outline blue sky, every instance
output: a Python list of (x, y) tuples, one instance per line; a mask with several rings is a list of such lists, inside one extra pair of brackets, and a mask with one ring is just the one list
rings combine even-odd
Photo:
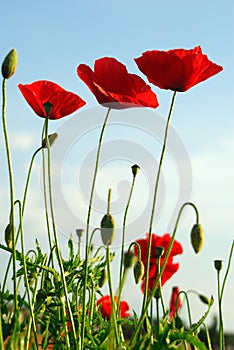
[[(143, 76), (132, 59), (147, 50), (154, 49), (166, 50), (181, 47), (189, 49), (199, 45), (211, 60), (224, 67), (223, 72), (200, 84), (185, 93), (178, 95), (172, 123), (189, 156), (193, 174), (191, 199), (198, 204), (206, 231), (206, 244), (200, 256), (194, 256), (189, 245), (188, 238), (182, 232), (178, 238), (184, 245), (185, 251), (183, 257), (179, 258), (181, 269), (165, 287), (165, 294), (169, 296), (171, 287), (176, 283), (186, 289), (197, 289), (201, 292), (216, 295), (215, 273), (211, 262), (218, 257), (227, 260), (227, 256), (233, 237), (234, 172), (233, 165), (234, 142), (233, 133), (234, 129), (233, 106), (234, 52), (233, 43), (234, 1), (198, 1), (194, 2), (182, 1), (114, 1), (99, 0), (69, 1), (13, 1), (1, 3), (1, 12), (0, 29), (2, 33), (0, 55), (1, 61), (12, 47), (18, 50), (19, 60), (18, 69), (15, 75), (8, 83), (8, 126), (11, 137), (17, 195), (21, 195), (26, 171), (31, 155), (40, 142), (40, 136), (43, 120), (34, 115), (18, 91), (17, 85), (43, 79), (55, 81), (66, 89), (79, 94), (87, 103), (84, 109), (96, 113), (101, 120), (104, 109), (96, 110), (96, 100), (76, 74), (76, 68), (81, 62), (93, 66), (95, 59), (106, 56), (115, 57), (126, 65), (129, 71)], [(175, 166), (173, 156), (169, 153), (165, 165), (164, 180), (169, 183), (166, 193), (167, 200), (155, 230), (159, 233), (163, 233), (167, 224), (166, 214), (176, 202), (172, 195), (177, 196), (179, 171)], [(71, 185), (77, 186), (77, 178), (72, 175), (78, 173), (78, 165), (90, 150), (82, 144), (79, 157), (75, 147), (68, 148), (64, 163), (62, 183), (67, 198), (72, 195), (74, 189)], [(29, 218), (25, 219), (29, 229), (33, 224), (37, 226), (38, 235), (43, 238), (43, 226), (38, 220), (38, 212), (41, 212), (41, 196), (38, 192), (40, 164), (38, 159), (32, 181)], [(232, 268), (225, 297), (225, 325), (229, 330), (234, 323), (234, 319), (229, 307), (232, 303), (234, 285)], [(161, 116), (166, 117), (172, 93), (152, 87), (157, 94), (160, 105), (156, 112)], [(7, 181), (6, 172), (1, 165), (0, 173), (3, 198), (7, 201)], [(181, 230), (186, 232), (192, 224), (194, 217), (189, 211), (181, 225)], [(131, 142), (139, 138), (131, 116), (126, 115), (132, 137)], [(72, 116), (50, 125), (52, 131), (59, 127), (63, 130)], [(117, 137), (115, 132), (123, 132), (121, 124), (120, 130), (112, 128), (106, 135), (106, 140), (112, 141)], [(89, 135), (86, 141), (88, 145), (95, 145), (98, 135), (98, 129)], [(82, 112), (77, 118), (77, 129), (79, 133), (79, 122), (85, 127), (86, 114)], [(116, 175), (123, 165), (124, 154), (120, 164), (106, 162), (114, 167)], [(138, 142), (146, 148), (151, 146), (149, 137)], [(137, 308), (140, 293), (133, 300), (132, 307)], [(0, 223), (2, 231), (6, 225), (6, 220), (2, 215)], [(4, 154), (1, 135), (1, 161), (4, 165)], [(8, 216), (4, 203), (0, 204), (1, 212)], [(196, 305), (193, 318), (201, 316)], [(28, 245), (32, 244), (35, 238), (32, 234), (28, 240)], [(65, 227), (72, 232), (75, 228), (66, 223)], [(154, 156), (157, 157), (161, 147), (156, 147)], [(139, 185), (147, 187), (143, 178)], [(173, 165), (175, 172), (175, 179), (167, 173), (173, 174)], [(74, 200), (72, 211), (79, 202)], [(110, 173), (110, 167), (106, 167), (106, 174)], [(99, 185), (106, 191), (100, 179)], [(117, 117), (113, 113), (113, 120), (118, 121)], [(124, 123), (125, 113), (120, 119)], [(124, 296), (129, 297), (127, 288)], [(67, 240), (61, 233), (61, 240)], [(63, 212), (62, 205), (58, 212)], [(125, 140), (130, 136), (124, 135)]]

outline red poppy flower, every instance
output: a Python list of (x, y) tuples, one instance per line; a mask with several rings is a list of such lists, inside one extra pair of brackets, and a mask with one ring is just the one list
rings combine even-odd
[(55, 83), (44, 80), (40, 80), (42, 81), (37, 81), (31, 84), (25, 84), (27, 85), (19, 84), (18, 86), (21, 92), (25, 98), (28, 103), (37, 115), (41, 117), (46, 117), (46, 113), (44, 107), (44, 103), (51, 103), (52, 107), (49, 118), (54, 120), (59, 119), (68, 115), (74, 112), (86, 104), (79, 96), (71, 92), (65, 90), (61, 87)]
[(169, 320), (176, 316), (177, 311), (182, 307), (183, 301), (181, 297), (181, 294), (179, 294), (179, 288), (177, 287), (173, 287), (172, 292), (170, 303), (169, 316)]
[(186, 91), (195, 85), (209, 78), (223, 70), (223, 68), (209, 60), (207, 56), (203, 54), (200, 46), (198, 46), (193, 49), (188, 50), (182, 49), (175, 49), (167, 51), (163, 51), (155, 50), (144, 52), (141, 57), (134, 59), (138, 67), (147, 77), (149, 81), (160, 88), (183, 92)]
[[(155, 283), (157, 278), (157, 264), (156, 247), (164, 247), (164, 252), (160, 259), (160, 265), (162, 265), (171, 240), (170, 234), (167, 233), (162, 236), (159, 236), (155, 234), (152, 234), (152, 239), (150, 261), (149, 273), (148, 288), (149, 290), (153, 289)], [(164, 285), (167, 280), (169, 280), (178, 269), (179, 267), (179, 263), (173, 263), (173, 257), (183, 252), (183, 249), (180, 243), (174, 240), (173, 246), (163, 273), (161, 279), (161, 284)], [(148, 244), (149, 239), (149, 235), (147, 233), (147, 238), (138, 240), (137, 241), (141, 248), (141, 259), (145, 266), (146, 271), (147, 256)], [(145, 286), (145, 275), (143, 278), (141, 288), (144, 293)], [(134, 247), (136, 256), (137, 254), (137, 249), (138, 248)]]
[(84, 64), (79, 65), (77, 69), (77, 73), (80, 78), (89, 88), (100, 104), (110, 108), (119, 109), (133, 107), (150, 107), (155, 108), (159, 105), (155, 94), (143, 79), (136, 75), (128, 73), (128, 72), (125, 66), (114, 58), (105, 57), (95, 61), (93, 72), (90, 67)]
[[(108, 318), (108, 320), (111, 316), (112, 308), (111, 299), (109, 295), (108, 295), (101, 297), (98, 301), (97, 299), (97, 304), (100, 308), (101, 313), (104, 318)], [(120, 304), (120, 317), (123, 318), (128, 317), (131, 315), (127, 312), (130, 308), (127, 302), (125, 301), (121, 301)], [(114, 300), (117, 305), (118, 299), (115, 295)]]

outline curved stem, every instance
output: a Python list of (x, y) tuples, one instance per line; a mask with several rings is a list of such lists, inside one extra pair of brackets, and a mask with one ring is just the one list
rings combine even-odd
[(177, 296), (176, 300), (178, 303), (178, 299), (180, 294), (184, 294), (186, 301), (188, 316), (189, 322), (189, 326), (191, 329), (192, 323), (191, 311), (190, 306), (188, 296), (187, 294), (189, 291), (187, 293), (184, 291), (180, 291)]
[(228, 274), (229, 274), (230, 266), (231, 268), (231, 263), (234, 247), (234, 240), (233, 240), (230, 252), (229, 257), (228, 263), (226, 271), (223, 282), (221, 290), (221, 292), (220, 296), (221, 300), (222, 301), (224, 290)]
[(89, 247), (89, 237), (90, 223), (92, 207), (93, 198), (97, 175), (100, 157), (102, 142), (103, 137), (104, 133), (110, 113), (111, 109), (112, 108), (109, 108), (106, 115), (102, 128), (99, 139), (99, 141), (97, 153), (95, 166), (93, 180), (91, 190), (89, 205), (87, 217), (86, 228), (86, 236), (85, 257), (85, 271), (84, 278), (83, 293), (82, 310), (83, 318), (82, 316), (81, 335), (81, 349), (84, 349), (84, 336), (85, 332), (86, 304), (86, 293), (87, 285), (88, 269)]
[(143, 315), (145, 309), (148, 291), (149, 272), (150, 262), (151, 249), (152, 241), (152, 229), (155, 211), (156, 207), (156, 203), (159, 185), (159, 183), (162, 167), (164, 157), (165, 153), (167, 140), (168, 136), (169, 126), (175, 101), (176, 97), (176, 91), (175, 91), (172, 98), (171, 105), (170, 107), (165, 130), (164, 137), (163, 145), (160, 158), (159, 165), (156, 178), (155, 184), (153, 201), (151, 215), (149, 229), (149, 237), (148, 242), (147, 255), (145, 281), (145, 288), (143, 300), (142, 307), (141, 315)]
[(175, 225), (169, 245), (166, 253), (164, 259), (163, 263), (161, 267), (161, 272), (157, 276), (153, 289), (151, 291), (149, 296), (147, 300), (146, 299), (145, 307), (142, 312), (134, 333), (130, 341), (130, 344), (132, 344), (139, 332), (142, 326), (145, 316), (147, 313), (148, 306), (149, 306), (152, 299), (154, 297), (157, 286), (165, 268), (170, 254), (172, 249), (176, 234), (181, 216), (184, 209), (187, 205), (191, 206), (195, 211), (196, 215), (196, 221), (199, 222), (199, 215), (198, 211), (196, 207), (193, 203), (189, 202), (185, 202), (182, 206), (179, 211)]
[(13, 259), (13, 280), (14, 298), (14, 302), (16, 314), (17, 317), (18, 309), (18, 294), (16, 277), (16, 244), (14, 230), (14, 189), (13, 174), (11, 156), (10, 147), (8, 137), (6, 118), (6, 79), (3, 79), (2, 90), (3, 101), (2, 102), (2, 116), (3, 130), (5, 142), (6, 151), (7, 155), (8, 173), (9, 177), (10, 193), (10, 208), (11, 206), (10, 213), (11, 211), (10, 218), (10, 223), (12, 226), (12, 239)]

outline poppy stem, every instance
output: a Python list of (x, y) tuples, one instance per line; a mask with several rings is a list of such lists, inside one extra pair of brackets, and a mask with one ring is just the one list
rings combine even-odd
[[(121, 243), (121, 258), (120, 262), (119, 279), (119, 291), (118, 300), (117, 315), (120, 308), (120, 302), (123, 285), (124, 279), (123, 267), (124, 263), (124, 250), (125, 240), (126, 228), (126, 224), (127, 216), (134, 187), (135, 183), (136, 176), (134, 174), (133, 177), (130, 191), (127, 204), (125, 210), (123, 222), (122, 245)], [(124, 271), (125, 272), (125, 268)]]
[(93, 198), (97, 175), (100, 157), (102, 142), (104, 134), (104, 133), (107, 123), (111, 110), (111, 108), (108, 108), (104, 122), (102, 128), (99, 138), (98, 148), (97, 153), (95, 166), (92, 185), (91, 189), (90, 198), (87, 217), (86, 228), (86, 239), (85, 254), (84, 267), (85, 271), (84, 276), (83, 293), (82, 308), (82, 312), (83, 318), (82, 316), (81, 333), (81, 350), (85, 349), (84, 348), (85, 323), (86, 315), (86, 291), (87, 287), (88, 271), (88, 262), (90, 249), (89, 248), (89, 237), (90, 223), (92, 207)]
[(169, 111), (167, 119), (165, 131), (163, 145), (160, 158), (159, 165), (156, 178), (155, 184), (153, 201), (151, 215), (149, 229), (149, 235), (147, 253), (146, 269), (145, 276), (145, 288), (143, 300), (142, 307), (141, 315), (143, 316), (146, 304), (148, 292), (149, 273), (150, 263), (151, 252), (152, 238), (152, 230), (156, 205), (157, 195), (158, 193), (159, 183), (161, 172), (164, 156), (165, 154), (167, 141), (170, 122), (172, 116), (173, 108), (175, 103), (176, 95), (176, 91), (174, 91)]
[[(69, 298), (64, 268), (60, 250), (57, 232), (55, 221), (53, 205), (52, 183), (51, 176), (51, 164), (50, 149), (50, 145), (48, 137), (48, 124), (49, 116), (48, 114), (44, 126), (45, 138), (47, 146), (48, 151), (47, 154), (48, 155), (47, 160), (48, 182), (49, 197), (49, 201), (51, 216), (52, 225), (55, 243), (55, 247), (59, 266), (61, 274), (61, 276), (64, 292), (68, 313), (71, 324), (71, 328), (75, 343), (77, 346), (77, 339), (74, 321)], [(68, 347), (69, 345), (69, 338), (66, 326), (65, 339)], [(63, 313), (65, 320), (66, 318), (66, 311), (63, 300), (61, 300), (61, 301), (63, 305)]]
[[(115, 334), (117, 345), (118, 346), (120, 342), (118, 328), (116, 317), (116, 305), (113, 291), (112, 280), (110, 265), (110, 248), (108, 245), (106, 248), (106, 253), (107, 271), (108, 281), (110, 297), (111, 299), (111, 319), (113, 322), (114, 326)], [(111, 326), (111, 323), (110, 324)]]
[(19, 324), (18, 319), (18, 292), (17, 283), (16, 278), (17, 280), (16, 267), (16, 243), (14, 231), (14, 190), (13, 171), (12, 166), (10, 146), (9, 144), (7, 127), (6, 118), (6, 80), (4, 77), (2, 87), (2, 117), (3, 129), (7, 158), (8, 170), (10, 190), (10, 222), (12, 229), (12, 240), (13, 262), (13, 286), (14, 296), (15, 318), (15, 322), (16, 328)]

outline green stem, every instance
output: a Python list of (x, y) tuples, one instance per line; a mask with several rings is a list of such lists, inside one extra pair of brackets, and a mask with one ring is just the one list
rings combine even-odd
[[(28, 172), (25, 188), (23, 197), (22, 206), (22, 220), (23, 218), (24, 212), (26, 200), (29, 183), (30, 178), (33, 164), (36, 155), (41, 149), (41, 147), (34, 152), (34, 153), (31, 160)], [(4, 292), (6, 284), (12, 259), (12, 255), (10, 255), (8, 263), (4, 277), (4, 279), (2, 287), (3, 292)], [(19, 229), (16, 236), (16, 243), (17, 243), (19, 235)]]
[[(48, 179), (49, 197), (49, 201), (53, 231), (54, 237), (57, 256), (59, 266), (61, 274), (62, 281), (66, 302), (67, 308), (71, 324), (71, 328), (75, 343), (77, 346), (77, 339), (74, 321), (69, 298), (66, 281), (64, 269), (61, 255), (60, 251), (59, 244), (56, 227), (55, 222), (54, 212), (53, 205), (52, 182), (51, 175), (51, 167), (50, 148), (50, 144), (48, 138), (48, 118), (46, 118), (45, 125), (45, 139), (47, 143), (48, 147), (47, 146), (48, 152), (47, 151), (48, 156), (48, 160), (47, 158), (48, 164)], [(69, 344), (69, 338), (67, 332), (65, 332), (65, 333), (67, 344)], [(64, 307), (64, 316), (66, 319), (66, 311)]]
[[(32, 321), (34, 336), (36, 347), (38, 350), (37, 333), (35, 320), (34, 313), (34, 309), (31, 298), (30, 293), (30, 288), (28, 279), (28, 275), (26, 262), (25, 247), (24, 243), (23, 222), (22, 211), (21, 202), (18, 200), (14, 202), (17, 203), (19, 207), (19, 230), (21, 238), (21, 245), (22, 253), (21, 255), (23, 259), (24, 279), (28, 300), (30, 312), (30, 317)], [(29, 341), (31, 328), (31, 324), (30, 322), (30, 327), (28, 326), (25, 339), (25, 344), (27, 350), (29, 346)]]
[(218, 292), (218, 300), (219, 318), (219, 349), (221, 350), (225, 350), (224, 337), (223, 323), (222, 312), (222, 300), (221, 296), (220, 279), (220, 270), (218, 270), (217, 273)]
[(228, 263), (226, 271), (223, 282), (221, 292), (221, 296), (220, 294), (221, 301), (222, 301), (225, 285), (227, 280), (227, 276), (228, 276), (231, 265), (232, 258), (234, 247), (234, 240), (233, 240), (230, 252), (229, 257)]
[(186, 300), (187, 309), (189, 322), (189, 326), (191, 329), (192, 323), (191, 311), (190, 306), (188, 296), (187, 294), (189, 291), (187, 293), (184, 291), (180, 291), (177, 296), (177, 300), (176, 298), (177, 302), (180, 294), (184, 294), (184, 296)]
[(149, 297), (146, 301), (145, 307), (142, 312), (134, 332), (130, 341), (130, 346), (136, 338), (141, 328), (146, 314), (147, 314), (147, 310), (150, 303), (155, 294), (156, 289), (160, 279), (166, 266), (168, 259), (172, 249), (176, 234), (181, 216), (184, 209), (187, 205), (191, 206), (195, 211), (196, 215), (196, 221), (199, 222), (199, 215), (198, 211), (196, 207), (193, 203), (189, 202), (185, 202), (182, 206), (179, 211), (175, 225), (169, 245), (166, 253), (164, 258), (163, 265), (162, 263), (160, 274), (158, 274), (153, 288), (150, 293)]
[(120, 344), (119, 334), (118, 329), (116, 317), (116, 303), (115, 303), (113, 290), (112, 283), (112, 279), (110, 265), (110, 249), (108, 245), (106, 248), (106, 254), (107, 268), (107, 272), (109, 288), (110, 295), (112, 308), (111, 315), (111, 320), (113, 321), (114, 325), (114, 329), (116, 338), (117, 346)]
[(86, 291), (87, 287), (88, 271), (89, 246), (89, 234), (91, 214), (93, 198), (97, 175), (100, 157), (102, 142), (103, 137), (104, 133), (110, 113), (111, 109), (112, 108), (109, 108), (106, 115), (102, 128), (99, 139), (99, 141), (97, 153), (95, 166), (93, 179), (90, 197), (90, 199), (87, 217), (86, 230), (86, 240), (85, 255), (85, 259), (84, 263), (85, 263), (84, 269), (85, 268), (84, 278), (83, 293), (82, 310), (83, 318), (82, 316), (81, 333), (81, 349), (83, 350), (84, 348), (84, 339), (85, 329), (86, 307)]
[[(160, 298), (161, 302), (163, 311), (164, 316), (166, 311), (165, 309), (165, 306), (163, 297), (162, 290), (161, 278), (160, 276), (159, 283)], [(161, 258), (160, 256), (157, 260), (157, 271), (158, 271), (157, 273), (161, 276)]]
[(13, 283), (14, 297), (14, 301), (16, 317), (18, 316), (18, 294), (16, 277), (16, 244), (14, 232), (14, 191), (13, 174), (11, 156), (10, 147), (8, 139), (7, 125), (6, 120), (6, 79), (3, 79), (2, 90), (3, 101), (2, 102), (2, 116), (3, 130), (5, 142), (6, 151), (7, 155), (8, 171), (9, 176), (10, 194), (10, 206), (11, 208), (10, 213), (11, 211), (10, 218), (10, 223), (12, 226), (12, 239), (13, 259)]
[[(127, 203), (125, 210), (123, 222), (123, 231), (122, 235), (121, 254), (120, 264), (119, 275), (119, 284), (118, 309), (119, 309), (121, 294), (122, 289), (120, 287), (123, 277), (122, 275), (123, 271), (124, 259), (124, 248), (125, 242), (126, 228), (126, 224), (127, 216), (129, 208), (135, 182), (136, 176), (133, 176), (131, 187)], [(123, 283), (122, 284), (123, 286)]]
[(152, 242), (152, 230), (156, 205), (157, 195), (158, 193), (159, 183), (162, 167), (164, 157), (166, 148), (167, 141), (170, 122), (175, 101), (176, 97), (176, 91), (175, 91), (172, 98), (171, 105), (170, 107), (165, 130), (164, 137), (163, 145), (160, 158), (159, 165), (156, 178), (155, 184), (153, 201), (151, 215), (149, 229), (149, 235), (147, 253), (146, 269), (145, 276), (145, 288), (142, 306), (141, 316), (143, 316), (146, 304), (148, 292), (149, 271), (150, 265), (151, 248)]

